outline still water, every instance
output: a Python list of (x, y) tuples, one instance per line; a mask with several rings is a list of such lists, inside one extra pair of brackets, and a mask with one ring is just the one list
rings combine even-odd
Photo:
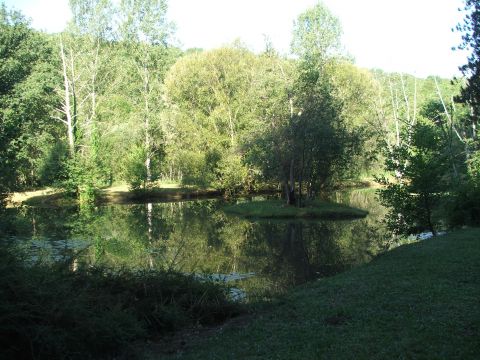
[(365, 219), (342, 221), (318, 221), (272, 220), (253, 221), (227, 214), (222, 211), (223, 201), (219, 199), (123, 205), (108, 205), (91, 208), (32, 208), (26, 207), (8, 210), (14, 218), (13, 233), (7, 238), (24, 249), (35, 259), (46, 261), (58, 260), (88, 263), (96, 263), (112, 267), (169, 269), (229, 281), (249, 298), (271, 296), (308, 281), (332, 275), (368, 261), (376, 254), (385, 249), (389, 237), (381, 224), (384, 211), (376, 200), (374, 190), (366, 189), (335, 193), (332, 200), (368, 210), (370, 214)]

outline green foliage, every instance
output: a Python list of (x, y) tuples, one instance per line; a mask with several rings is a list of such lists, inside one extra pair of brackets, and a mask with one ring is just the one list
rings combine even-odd
[(311, 190), (316, 191), (331, 187), (340, 179), (359, 151), (359, 144), (362, 140), (360, 131), (354, 132), (346, 127), (340, 115), (341, 107), (330, 94), (332, 88), (329, 79), (323, 79), (312, 85), (311, 93), (316, 95), (306, 95), (310, 92), (306, 89), (302, 101), (303, 113), (292, 122), (295, 139), (295, 145), (298, 161), (301, 167), (297, 176), (304, 178)]
[(38, 169), (39, 184), (44, 185), (58, 184), (62, 181), (61, 176), (66, 173), (65, 164), (67, 163), (68, 151), (64, 142), (54, 141), (51, 136), (46, 136), (41, 143), (42, 155), (38, 160), (36, 165)]
[(221, 159), (218, 163), (216, 170), (217, 174), (217, 178), (214, 183), (215, 187), (219, 189), (227, 195), (230, 196), (234, 196), (246, 188), (246, 185), (248, 173), (248, 169), (244, 164), (241, 157), (235, 154), (231, 154), (221, 158)]
[(0, 326), (1, 358), (29, 358), (42, 359), (63, 358), (78, 359), (111, 357), (130, 352), (130, 356), (134, 356), (130, 346), (134, 340), (153, 338), (184, 327), (199, 324), (205, 325), (219, 322), (238, 312), (238, 306), (228, 302), (225, 288), (207, 281), (201, 282), (192, 277), (172, 272), (112, 270), (100, 267), (81, 267), (72, 272), (68, 263), (52, 265), (33, 264), (28, 266), (3, 246), (0, 250), (0, 283), (0, 315), (2, 319)]
[(189, 150), (179, 152), (178, 168), (179, 168), (182, 174), (182, 184), (189, 185), (198, 185), (202, 187), (208, 187), (213, 181), (213, 176), (212, 169), (208, 167), (207, 162), (206, 155), (195, 151), (187, 151)]
[(0, 158), (0, 194), (22, 187), (38, 185), (38, 169), (35, 163), (43, 156), (42, 146), (37, 140), (47, 133), (56, 139), (57, 135), (49, 119), (54, 107), (58, 100), (54, 90), (57, 79), (55, 71), (55, 60), (51, 60), (53, 51), (46, 36), (30, 29), (29, 24), (19, 12), (10, 11), (2, 4), (0, 8)]
[(386, 187), (378, 191), (382, 204), (391, 210), (386, 217), (387, 226), (396, 234), (410, 234), (422, 231), (426, 229), (435, 233), (438, 225), (433, 216), (447, 185), (444, 177), (448, 163), (444, 145), (438, 129), (428, 119), (418, 122), (410, 131), (403, 135), (407, 138), (411, 137), (411, 142), (407, 142), (386, 153), (386, 171), (397, 177), (393, 181), (385, 177), (378, 180)]
[(455, 188), (446, 204), (446, 210), (448, 225), (452, 227), (458, 227), (466, 225), (469, 226), (478, 226), (480, 223), (480, 189), (477, 185), (470, 183)]
[(91, 159), (78, 156), (76, 157), (67, 159), (64, 164), (64, 171), (63, 176), (57, 185), (63, 188), (69, 196), (77, 198), (81, 204), (93, 204), (97, 197), (98, 188), (99, 188), (105, 185), (105, 180), (98, 171), (98, 167)]
[(146, 178), (147, 177), (145, 163), (145, 151), (144, 147), (140, 146), (133, 146), (127, 154), (122, 160), (123, 174), (123, 178), (129, 185), (132, 190), (138, 190), (142, 188), (145, 188)]
[[(292, 49), (299, 58), (287, 59), (279, 56), (269, 44), (264, 54), (255, 55), (240, 44), (209, 51), (182, 51), (169, 46), (172, 27), (166, 18), (167, 3), (162, 0), (152, 0), (112, 2), (108, 0), (71, 0), (73, 19), (61, 37), (67, 68), (69, 95), (65, 98), (62, 62), (49, 37), (31, 30), (20, 14), (10, 13), (2, 6), (2, 31), (0, 49), (5, 61), (0, 74), (2, 81), (0, 96), (2, 126), (0, 152), (3, 194), (10, 189), (64, 183), (70, 193), (91, 199), (98, 187), (117, 181), (127, 181), (135, 190), (161, 178), (204, 187), (215, 187), (230, 195), (263, 183), (290, 185), (290, 192), (312, 196), (365, 173), (373, 172), (378, 163), (376, 146), (382, 137), (392, 144), (395, 134), (395, 116), (406, 118), (415, 105), (438, 126), (444, 139), (458, 129), (458, 134), (471, 133), (471, 123), (466, 107), (458, 106), (452, 123), (437, 99), (434, 77), (422, 80), (407, 76), (361, 70), (342, 56), (339, 45), (341, 30), (339, 22), (323, 4), (319, 3), (299, 16), (294, 26)], [(443, 142), (449, 150), (450, 177), (461, 177), (468, 167), (473, 177), (476, 170), (476, 143), (473, 135), (463, 144), (458, 141)], [(71, 114), (74, 121), (74, 143), (71, 159), (67, 162), (63, 142), (67, 139), (64, 123), (52, 120), (52, 115), (65, 123), (65, 101), (71, 102)], [(440, 90), (450, 99), (459, 86), (440, 81)], [(407, 95), (418, 88), (418, 95), (408, 97), (404, 106), (398, 106), (402, 88)], [(469, 154), (468, 164), (460, 159), (463, 150)], [(447, 102), (447, 111), (455, 108)]]
[(472, 154), (470, 158), (467, 161), (467, 168), (470, 182), (476, 187), (480, 187), (480, 151), (476, 151), (476, 152)]
[(190, 184), (195, 182), (203, 186), (212, 185), (230, 193), (236, 193), (242, 185), (246, 167), (242, 162), (241, 150), (246, 137), (257, 129), (255, 121), (256, 98), (253, 91), (257, 60), (253, 54), (241, 48), (224, 48), (207, 52), (194, 52), (181, 58), (170, 70), (165, 81), (167, 96), (172, 109), (174, 121), (169, 131), (173, 140), (167, 145), (168, 161), (180, 168), (183, 183)]
[(329, 9), (320, 2), (313, 7), (307, 10), (299, 16), (294, 25), (292, 47), (292, 51), (301, 58), (313, 61), (319, 61), (333, 55), (336, 50), (340, 47), (340, 38), (342, 31), (339, 20), (331, 13)]
[[(458, 48), (462, 50), (466, 50), (470, 52), (466, 64), (460, 67), (460, 69), (466, 78), (467, 82), (466, 86), (462, 89), (461, 97), (457, 100), (467, 103), (472, 109), (471, 121), (473, 125), (477, 125), (480, 114), (480, 26), (480, 2), (477, 0), (464, 0), (465, 7), (462, 9), (465, 13), (463, 24), (458, 24), (456, 28), (462, 35), (462, 42)], [(472, 131), (479, 131), (474, 126)], [(478, 134), (472, 134), (475, 138)]]

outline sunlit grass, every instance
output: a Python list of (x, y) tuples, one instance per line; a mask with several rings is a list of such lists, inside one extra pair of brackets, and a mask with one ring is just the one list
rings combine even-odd
[(480, 307), (478, 302), (480, 293), (480, 229), (469, 229), (399, 247), (378, 257), (370, 263), (333, 277), (306, 284), (258, 311), (248, 323), (241, 327), (230, 327), (214, 336), (194, 341), (186, 352), (171, 357), (177, 359), (421, 359), (478, 359), (480, 344)]
[(34, 197), (46, 196), (50, 196), (61, 192), (61, 190), (55, 188), (49, 187), (41, 189), (21, 192), (15, 192), (11, 194), (8, 198), (9, 203), (13, 205), (18, 205)]
[(223, 209), (225, 212), (250, 218), (295, 218), (318, 219), (344, 219), (364, 217), (369, 213), (367, 211), (351, 207), (346, 205), (323, 201), (310, 201), (303, 207), (299, 207), (288, 205), (280, 200), (265, 200), (261, 201), (243, 202), (228, 206)]
[[(176, 182), (162, 182), (158, 181), (153, 183), (146, 189), (141, 189), (137, 191), (132, 191), (129, 185), (125, 183), (118, 183), (112, 186), (103, 188), (97, 191), (97, 202), (127, 203), (139, 200), (145, 200), (157, 198), (176, 199), (181, 199), (187, 196), (219, 195), (218, 191), (212, 188), (203, 188), (192, 185), (186, 185)], [(77, 204), (77, 199), (67, 195), (62, 189), (48, 188), (32, 191), (11, 194), (9, 201), (10, 206), (17, 206), (23, 204), (31, 206), (46, 207), (70, 206)]]

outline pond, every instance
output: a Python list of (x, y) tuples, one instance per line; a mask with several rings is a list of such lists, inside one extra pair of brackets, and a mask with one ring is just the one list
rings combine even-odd
[(203, 277), (208, 276), (214, 279), (231, 281), (241, 294), (246, 294), (248, 299), (272, 296), (307, 281), (332, 275), (366, 262), (386, 247), (388, 236), (380, 221), (385, 211), (376, 201), (374, 189), (364, 189), (340, 192), (332, 195), (332, 200), (368, 210), (369, 214), (365, 219), (343, 221), (249, 220), (224, 213), (221, 209), (225, 201), (217, 199), (122, 205), (108, 205), (91, 208), (37, 208), (25, 207), (8, 210), (13, 219), (13, 235), (4, 238), (23, 248), (35, 259), (41, 258), (45, 261), (72, 261), (72, 268), (80, 262), (101, 264), (111, 267), (170, 269)]

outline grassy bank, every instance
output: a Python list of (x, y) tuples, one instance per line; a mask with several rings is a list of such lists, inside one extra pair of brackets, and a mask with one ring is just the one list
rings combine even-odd
[(244, 202), (233, 205), (227, 206), (223, 209), (225, 212), (250, 218), (282, 219), (291, 218), (322, 219), (348, 219), (364, 217), (369, 213), (363, 210), (336, 203), (319, 201), (309, 201), (305, 207), (298, 207), (286, 205), (284, 201), (278, 200), (263, 200), (261, 201)]
[(207, 188), (203, 188), (195, 186), (183, 186), (177, 183), (157, 183), (153, 186), (144, 190), (132, 191), (125, 185), (106, 188), (99, 191), (98, 202), (103, 203), (126, 204), (131, 203), (163, 200), (168, 201), (174, 201), (188, 199), (202, 198), (222, 195), (221, 192), (215, 189)]
[[(138, 202), (155, 201), (174, 201), (186, 199), (202, 198), (222, 195), (220, 191), (213, 189), (207, 189), (194, 186), (185, 186), (175, 183), (157, 183), (147, 190), (131, 191), (127, 185), (118, 185), (98, 190), (95, 202), (99, 204), (107, 203), (120, 204), (126, 204)], [(8, 202), (10, 206), (14, 206), (25, 205), (39, 207), (52, 207), (73, 206), (78, 205), (78, 200), (73, 197), (68, 195), (60, 189), (47, 188), (38, 190), (18, 193), (13, 193)]]
[[(198, 359), (479, 359), (480, 348), (480, 229), (470, 229), (400, 247), (377, 258), (369, 264), (334, 277), (310, 283), (297, 289), (285, 297), (273, 303), (267, 310), (259, 311), (246, 326), (229, 327), (213, 336), (192, 342), (186, 337), (186, 352), (173, 355), (167, 358)], [(152, 358), (164, 357), (159, 354), (153, 354)]]
[(2, 246), (0, 250), (0, 359), (79, 359), (122, 358), (133, 358), (132, 345), (137, 341), (158, 338), (173, 331), (194, 326), (216, 324), (237, 313), (240, 307), (229, 301), (227, 289), (211, 282), (200, 282), (192, 277), (176, 273), (157, 271), (110, 270), (96, 267), (80, 267), (72, 272), (72, 264), (39, 265), (25, 266), (23, 261)]

